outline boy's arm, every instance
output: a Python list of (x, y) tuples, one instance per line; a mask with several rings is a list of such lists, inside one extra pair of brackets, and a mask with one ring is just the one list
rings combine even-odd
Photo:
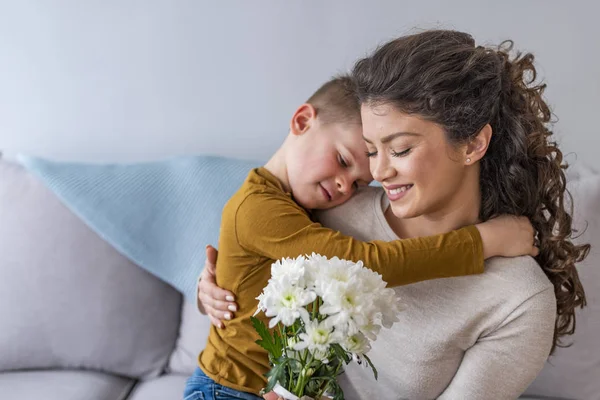
[(246, 250), (271, 259), (277, 259), (315, 252), (328, 257), (337, 257), (354, 261), (362, 260), (367, 267), (380, 273), (385, 281), (391, 286), (407, 284), (430, 279), (468, 275), (483, 272), (484, 261), (482, 240), (477, 227), (471, 226), (437, 236), (400, 240), (392, 242), (377, 241), (363, 242), (324, 227), (312, 221), (300, 207), (284, 199), (266, 194), (250, 194), (238, 207), (235, 217), (237, 242)]

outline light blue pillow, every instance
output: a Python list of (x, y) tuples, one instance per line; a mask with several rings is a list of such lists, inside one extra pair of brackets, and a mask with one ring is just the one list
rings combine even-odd
[(110, 244), (135, 263), (173, 286), (191, 300), (195, 297), (196, 280), (204, 265), (206, 244), (218, 245), (219, 228), (223, 206), (241, 185), (251, 169), (260, 166), (261, 162), (249, 161), (210, 156), (181, 157), (164, 161), (132, 164), (114, 164), (106, 165), (56, 162), (20, 155), (19, 161), (57, 195), (61, 201)]

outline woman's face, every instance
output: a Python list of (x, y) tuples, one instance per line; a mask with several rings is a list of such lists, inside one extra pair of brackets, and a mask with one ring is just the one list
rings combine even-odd
[(374, 106), (363, 105), (361, 111), (363, 126), (363, 135), (367, 145), (370, 159), (370, 169), (374, 179), (382, 184), (390, 201), (392, 212), (396, 217), (405, 219), (423, 216), (441, 218), (455, 210), (465, 209), (464, 202), (470, 197), (465, 191), (472, 191), (472, 182), (468, 182), (464, 156), (460, 154), (462, 149), (451, 145), (447, 139), (444, 129), (435, 123), (399, 111), (388, 105)]

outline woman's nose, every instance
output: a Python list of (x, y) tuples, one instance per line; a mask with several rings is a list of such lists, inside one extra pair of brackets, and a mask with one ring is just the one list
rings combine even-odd
[(388, 160), (385, 157), (381, 156), (375, 161), (375, 167), (372, 171), (373, 178), (377, 181), (381, 182), (393, 175), (393, 170)]

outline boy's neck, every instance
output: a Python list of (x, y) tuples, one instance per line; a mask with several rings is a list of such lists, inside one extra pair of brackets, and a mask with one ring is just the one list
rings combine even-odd
[(291, 192), (291, 188), (289, 182), (287, 170), (287, 166), (285, 160), (285, 154), (283, 148), (280, 148), (263, 167), (272, 174), (279, 180), (283, 187), (286, 192)]

